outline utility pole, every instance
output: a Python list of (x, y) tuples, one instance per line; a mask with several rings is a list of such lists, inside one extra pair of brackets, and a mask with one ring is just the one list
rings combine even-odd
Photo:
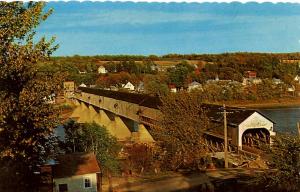
[(297, 122), (298, 137), (299, 136), (300, 138), (300, 122)]
[(224, 154), (225, 168), (228, 168), (228, 148), (227, 133), (227, 119), (226, 115), (227, 113), (226, 111), (225, 104), (223, 104), (223, 108), (224, 112), (223, 110), (224, 120)]

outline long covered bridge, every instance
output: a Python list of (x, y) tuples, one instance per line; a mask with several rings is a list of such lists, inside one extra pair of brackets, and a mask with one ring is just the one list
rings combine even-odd
[[(78, 122), (95, 122), (107, 128), (109, 132), (120, 140), (126, 141), (147, 142), (153, 142), (154, 140), (149, 131), (152, 126), (157, 126), (162, 114), (159, 109), (162, 104), (158, 97), (133, 93), (121, 92), (106, 90), (91, 88), (79, 87), (80, 91), (73, 96), (73, 100), (77, 106), (71, 117), (76, 118)], [(256, 110), (251, 110), (240, 108), (227, 107), (228, 136), (230, 145), (235, 146), (241, 149), (245, 147), (258, 147), (262, 143), (270, 143), (270, 136), (275, 135), (274, 129), (274, 122), (263, 114)], [(217, 150), (222, 150), (222, 143), (224, 139), (223, 133), (223, 107), (216, 105), (204, 105), (205, 110), (208, 117), (210, 119), (209, 128), (205, 133), (206, 140), (217, 144)]]

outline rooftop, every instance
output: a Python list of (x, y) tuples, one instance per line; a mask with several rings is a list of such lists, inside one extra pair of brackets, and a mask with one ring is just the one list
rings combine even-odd
[(93, 173), (98, 173), (100, 172), (100, 168), (97, 161), (96, 156), (92, 153), (75, 153), (71, 154), (67, 154), (58, 156), (56, 159), (58, 163), (53, 166), (53, 177), (56, 178), (63, 178), (77, 175), (81, 175)]

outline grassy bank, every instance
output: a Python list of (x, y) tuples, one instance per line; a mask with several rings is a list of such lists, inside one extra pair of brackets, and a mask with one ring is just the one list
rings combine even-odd
[[(229, 106), (239, 107), (252, 108), (272, 108), (291, 107), (300, 107), (300, 97), (295, 97), (297, 98), (286, 98), (267, 100), (248, 101), (225, 101), (224, 103)], [(223, 104), (223, 102), (219, 102), (215, 104)]]

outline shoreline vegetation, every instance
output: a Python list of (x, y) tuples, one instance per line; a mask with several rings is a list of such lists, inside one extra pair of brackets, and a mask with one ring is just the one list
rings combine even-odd
[(233, 101), (217, 102), (213, 103), (221, 105), (224, 103), (226, 105), (234, 107), (243, 107), (248, 109), (253, 108), (258, 108), (256, 109), (263, 108), (283, 108), (296, 107), (300, 107), (300, 97), (295, 97), (297, 98), (284, 98), (267, 100), (251, 101)]

